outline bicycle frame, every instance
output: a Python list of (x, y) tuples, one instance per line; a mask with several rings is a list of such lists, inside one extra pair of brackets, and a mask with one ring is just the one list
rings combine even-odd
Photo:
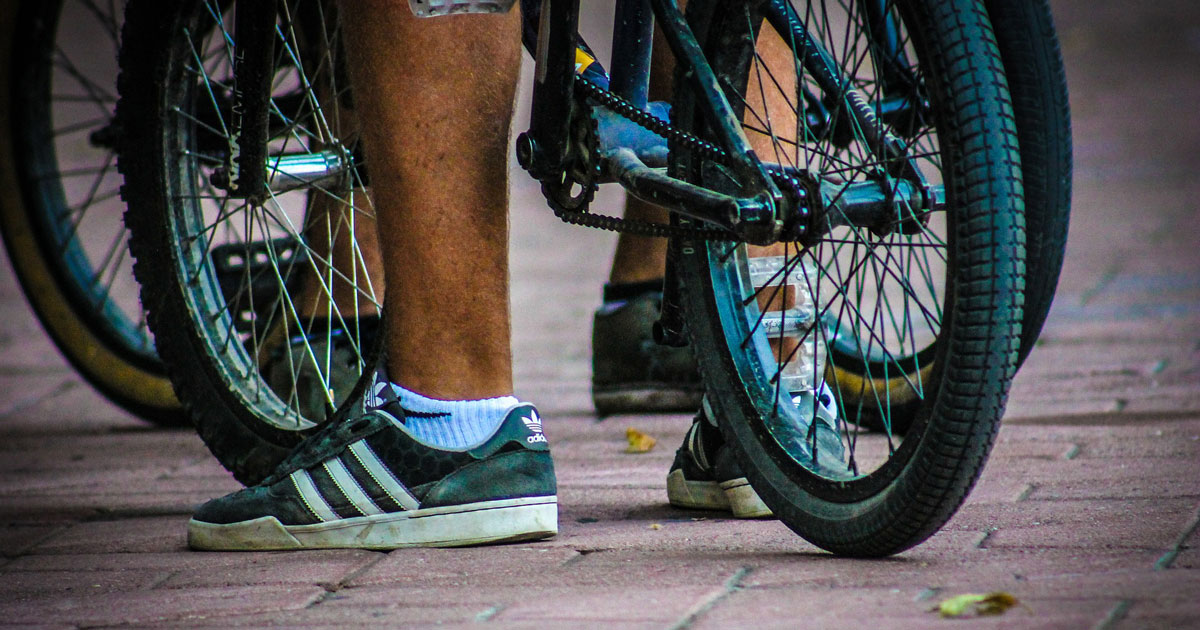
[[(927, 185), (903, 151), (903, 141), (881, 130), (879, 118), (903, 118), (922, 106), (904, 93), (877, 111), (854, 89), (787, 0), (768, 0), (761, 5), (763, 16), (779, 32), (789, 35), (802, 67), (826, 97), (822, 100), (804, 90), (803, 97), (815, 113), (814, 123), (828, 125), (838, 116), (847, 117), (888, 172), (878, 180), (826, 186), (822, 181), (806, 189), (799, 182), (815, 180), (793, 167), (763, 162), (750, 145), (737, 113), (725, 96), (690, 27), (673, 0), (617, 0), (608, 91), (629, 107), (665, 125), (666, 104), (647, 102), (654, 23), (658, 22), (682, 75), (689, 78), (687, 89), (695, 90), (713, 150), (720, 152), (738, 187), (733, 193), (708, 189), (666, 174), (667, 139), (606, 108), (583, 107), (576, 95), (579, 0), (522, 0), (524, 42), (536, 63), (530, 126), (516, 141), (519, 163), (544, 185), (563, 185), (573, 148), (580, 143), (577, 120), (597, 112), (598, 157), (604, 181), (618, 182), (632, 195), (689, 218), (726, 230), (734, 239), (762, 245), (790, 239), (811, 242), (837, 225), (868, 226), (879, 234), (907, 225), (944, 204), (944, 191)], [(262, 198), (266, 194), (346, 176), (354, 167), (354, 156), (347, 147), (310, 154), (271, 156), (266, 153), (269, 81), (262, 79), (273, 58), (274, 4), (267, 2), (238, 5), (234, 23), (240, 45), (234, 71), (233, 143), (219, 185), (240, 198)], [(887, 0), (859, 0), (873, 27), (881, 57), (890, 61), (885, 78), (891, 84), (912, 83), (885, 10)]]
[[(764, 17), (780, 32), (789, 34), (803, 66), (826, 96), (854, 120), (872, 151), (887, 165), (892, 179), (821, 188), (818, 200), (804, 201), (805, 192), (796, 184), (804, 175), (789, 167), (761, 162), (743, 132), (741, 122), (708, 64), (686, 20), (672, 0), (616, 0), (610, 91), (633, 107), (654, 116), (654, 107), (646, 101), (654, 23), (657, 19), (682, 74), (690, 79), (688, 87), (699, 94), (698, 102), (717, 149), (725, 153), (740, 189), (731, 195), (670, 177), (661, 168), (667, 141), (619, 115), (601, 109), (598, 115), (599, 157), (606, 180), (619, 182), (630, 194), (682, 215), (724, 228), (741, 241), (766, 245), (782, 240), (811, 239), (839, 224), (869, 225), (881, 232), (896, 224), (897, 206), (919, 207), (929, 211), (944, 203), (944, 192), (926, 185), (911, 162), (903, 156), (902, 141), (880, 131), (878, 117), (903, 115), (918, 105), (902, 98), (885, 111), (875, 112), (848, 82), (830, 56), (809, 33), (789, 1), (773, 0), (762, 5)], [(575, 98), (578, 0), (523, 0), (526, 46), (532, 48), (536, 67), (530, 130), (518, 137), (518, 157), (523, 167), (543, 183), (560, 184), (569, 160), (574, 116), (584, 115)], [(896, 62), (889, 72), (889, 82), (903, 83), (904, 56), (897, 50), (893, 25), (885, 14), (885, 0), (861, 0), (878, 36), (881, 55)], [(794, 189), (783, 195), (775, 176), (779, 176)], [(812, 220), (814, 205), (823, 220), (817, 231)], [(825, 120), (835, 116), (816, 103)]]

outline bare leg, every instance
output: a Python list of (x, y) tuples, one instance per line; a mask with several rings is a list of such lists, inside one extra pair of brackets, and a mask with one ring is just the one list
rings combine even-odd
[(314, 194), (306, 213), (305, 238), (315, 255), (325, 258), (326, 263), (317, 263), (318, 272), (307, 268), (301, 280), (299, 311), (302, 317), (329, 316), (336, 320), (338, 316), (348, 319), (376, 314), (384, 296), (385, 279), (376, 226), (367, 190), (355, 187), (349, 200), (319, 193)]
[(474, 399), (506, 395), (512, 392), (507, 253), (507, 147), (519, 60), (518, 12), (495, 16), (454, 16), (422, 21), (412, 16), (404, 3), (388, 0), (342, 1), (342, 22), (353, 60), (349, 65), (367, 153), (388, 289), (386, 296), (387, 355), (391, 379), (427, 396), (443, 399)]

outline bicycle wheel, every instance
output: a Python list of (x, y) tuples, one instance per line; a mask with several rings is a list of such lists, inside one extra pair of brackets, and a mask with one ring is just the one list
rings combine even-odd
[(1020, 148), (1026, 210), (1027, 249), (1025, 300), (1018, 365), (1022, 365), (1037, 341), (1052, 303), (1062, 266), (1068, 232), (1072, 181), (1072, 140), (1068, 92), (1063, 62), (1048, 0), (1028, 2), (1008, 2), (1001, 0), (986, 0), (989, 17), (992, 22), (1013, 99), (1013, 109)]
[[(374, 329), (381, 298), (369, 277), (373, 250), (358, 245), (374, 239), (372, 210), (354, 155), (356, 137), (333, 4), (299, 0), (279, 4), (264, 39), (272, 50), (240, 48), (233, 18), (242, 5), (224, 0), (133, 0), (127, 9), (120, 63), (118, 118), (127, 129), (119, 155), (137, 275), (149, 318), (176, 389), (209, 449), (240, 480), (250, 484), (264, 477), (295, 443), (356, 392), (374, 361)], [(268, 96), (265, 145), (235, 134), (236, 92)], [(262, 149), (265, 186), (260, 195), (238, 193), (237, 153)], [(235, 85), (234, 59), (263, 53), (274, 69)]]
[[(5, 124), (0, 129), (3, 163), (0, 167), (0, 228), (18, 280), (43, 327), (72, 366), (103, 395), (136, 415), (162, 425), (186, 424), (142, 315), (127, 249), (127, 233), (122, 222), (113, 146), (118, 132), (113, 122), (119, 11), (115, 5), (72, 1), (43, 2), (28, 0), (5, 5), (3, 24), (14, 29), (2, 54), (3, 84), (9, 91), (1, 104)], [(96, 51), (96, 43), (111, 43), (111, 49)]]
[[(755, 489), (783, 523), (818, 546), (843, 555), (876, 556), (897, 553), (925, 540), (951, 517), (979, 475), (997, 431), (1015, 364), (1022, 312), (1024, 233), (1019, 156), (1002, 66), (983, 7), (974, 1), (916, 0), (843, 3), (811, 2), (785, 19), (763, 22), (762, 3), (692, 0), (688, 19), (758, 155), (796, 177), (814, 214), (812, 241), (757, 248), (742, 244), (681, 240), (674, 244), (684, 296), (685, 314), (715, 416)], [(677, 175), (732, 194), (739, 185), (728, 170), (681, 149), (673, 151), (672, 167)], [(871, 190), (890, 191), (882, 222), (856, 224), (836, 203)], [(840, 93), (823, 92), (801, 61), (806, 36), (838, 68)], [(704, 137), (706, 127), (688, 88), (676, 85), (675, 122)], [(873, 129), (854, 122), (848, 112), (853, 93), (878, 115)], [(873, 151), (871, 136), (886, 132), (899, 151)], [(919, 179), (926, 192), (901, 194), (907, 184)], [(864, 432), (868, 420), (883, 428), (879, 433)], [(893, 428), (910, 425), (904, 436)]]

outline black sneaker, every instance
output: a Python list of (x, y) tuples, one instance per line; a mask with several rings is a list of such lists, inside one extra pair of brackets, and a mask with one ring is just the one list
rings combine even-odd
[(592, 395), (595, 408), (600, 415), (619, 413), (694, 411), (698, 408), (703, 394), (703, 388), (690, 347), (678, 348), (658, 345), (653, 338), (652, 327), (658, 316), (662, 299), (661, 280), (651, 282), (604, 286), (604, 304), (594, 314), (592, 345), (593, 372)]
[(457, 546), (540, 539), (557, 534), (556, 482), (550, 453), (537, 411), (529, 404), (514, 405), (493, 437), (470, 449), (444, 450), (421, 444), (406, 431), (399, 405), (393, 399), (364, 406), (361, 413), (331, 423), (299, 445), (270, 478), (259, 484), (203, 504), (188, 524), (188, 541), (191, 548), (207, 550), (244, 550), (338, 548), (390, 549), (419, 546)]
[[(753, 518), (770, 517), (772, 513), (749, 483), (718, 428), (708, 402), (704, 401), (676, 455), (667, 477), (667, 493), (670, 504), (678, 507), (715, 510), (730, 510), (736, 518)], [(845, 470), (843, 445), (841, 441), (841, 426), (832, 392), (826, 384), (822, 384), (815, 397), (810, 393), (795, 397), (793, 403), (804, 409), (812, 409), (809, 422), (798, 429), (798, 452), (811, 454), (815, 431), (816, 459), (826, 474), (839, 475)]]
[(709, 418), (706, 403), (695, 418), (676, 455), (667, 477), (667, 495), (671, 505), (684, 508), (731, 511), (736, 518), (761, 518), (773, 516), (771, 510), (766, 506), (745, 477), (731, 450), (727, 447), (717, 426)]

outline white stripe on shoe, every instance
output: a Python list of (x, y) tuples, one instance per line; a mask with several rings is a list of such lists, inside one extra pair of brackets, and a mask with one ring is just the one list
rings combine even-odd
[(309, 474), (306, 470), (301, 469), (292, 473), (290, 477), (301, 499), (309, 509), (320, 521), (325, 522), (339, 520), (340, 518), (331, 508), (320, 492)]
[(392, 500), (406, 510), (413, 510), (419, 508), (419, 502), (383, 463), (364, 440), (359, 440), (349, 446), (349, 450), (377, 484), (387, 493)]
[(325, 469), (341, 492), (362, 515), (368, 516), (384, 513), (369, 497), (341, 460), (336, 457), (323, 463)]

